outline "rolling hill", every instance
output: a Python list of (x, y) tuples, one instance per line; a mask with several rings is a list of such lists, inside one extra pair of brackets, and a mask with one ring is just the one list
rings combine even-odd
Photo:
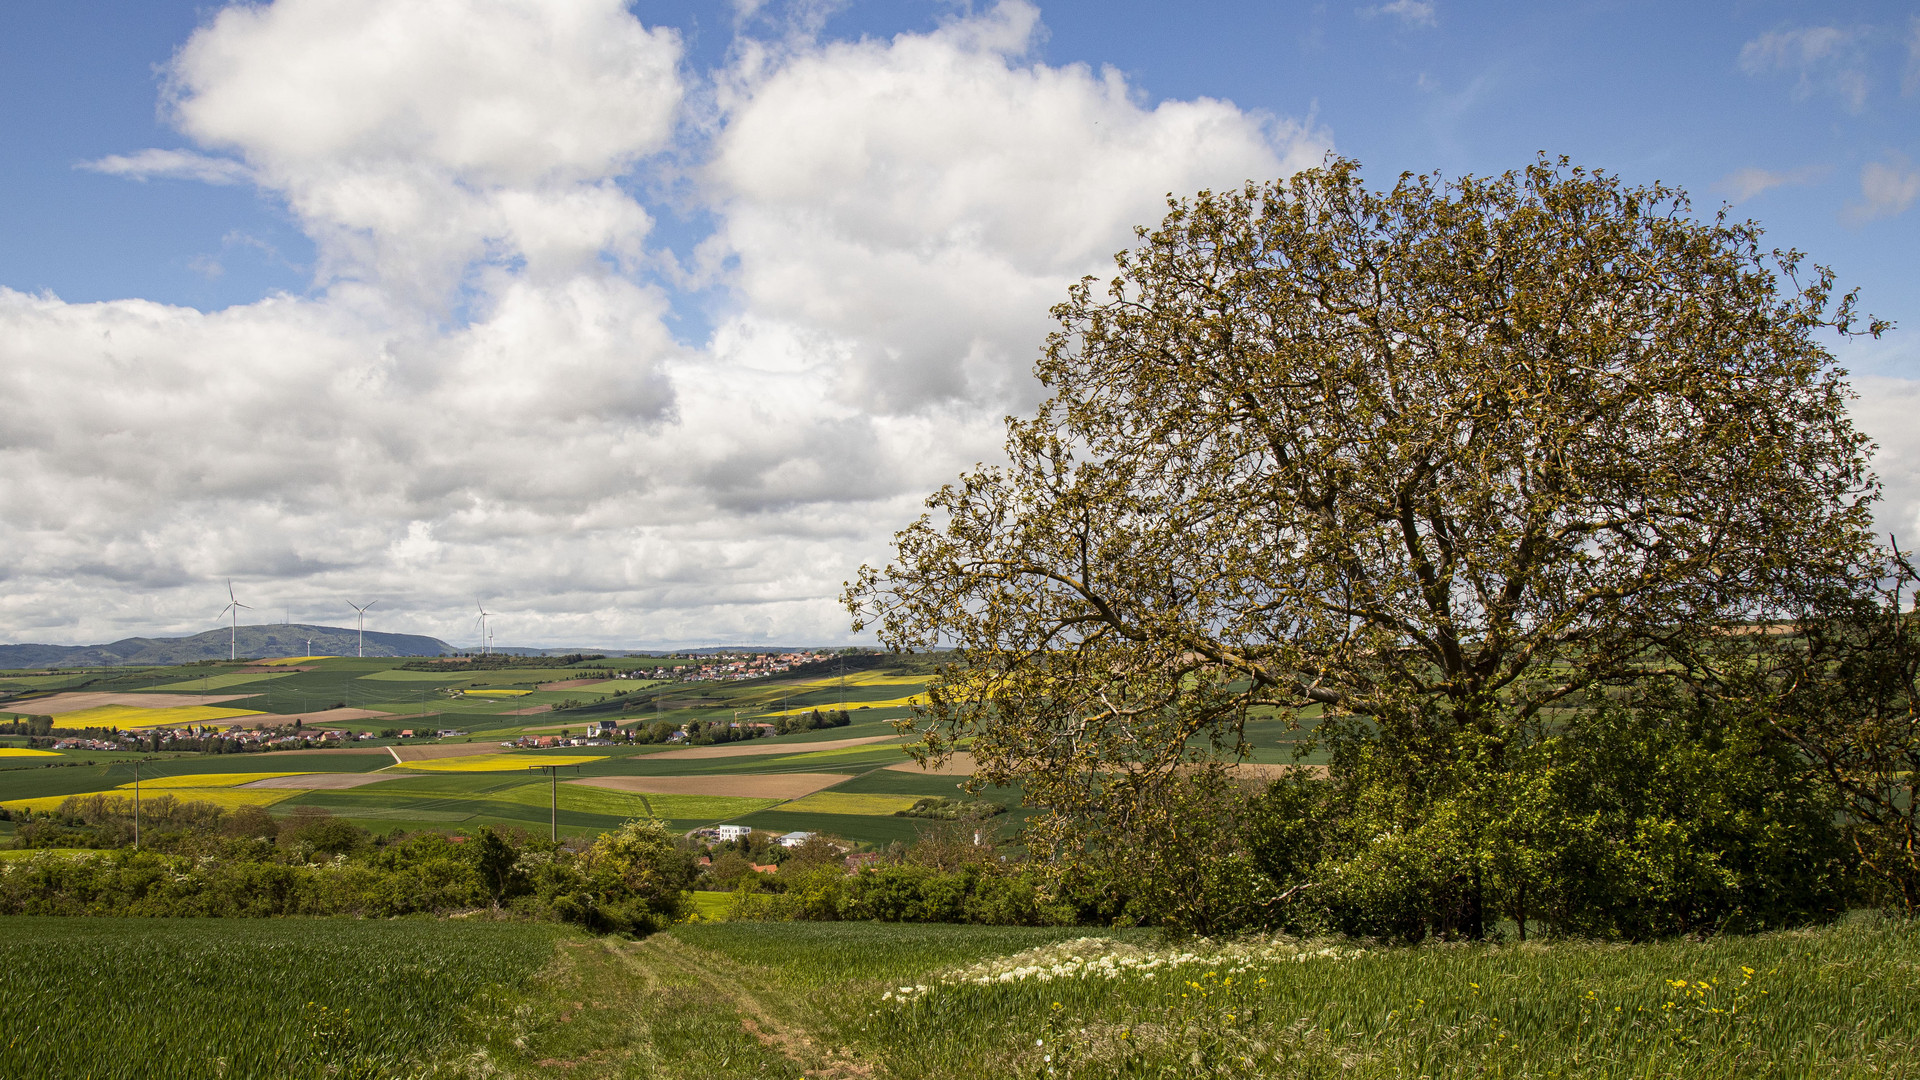
[[(35, 644), (0, 645), (0, 669), (22, 668), (176, 664), (204, 660), (225, 660), (229, 657), (230, 629), (225, 627), (186, 637), (172, 638), (132, 637), (104, 645), (70, 646)], [(354, 655), (359, 645), (355, 629), (303, 624), (273, 624), (238, 627), (238, 654), (243, 657), (264, 658), (315, 655)], [(433, 656), (457, 651), (453, 647), (433, 637), (366, 631), (364, 648), (367, 656)]]

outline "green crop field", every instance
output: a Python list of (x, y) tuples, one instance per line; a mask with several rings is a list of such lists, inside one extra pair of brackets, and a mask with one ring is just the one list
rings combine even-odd
[(452, 1075), (527, 994), (567, 933), (551, 926), (522, 923), (60, 919), (20, 917), (0, 920), (0, 1077), (147, 1078)]
[(368, 681), (383, 681), (429, 683), (451, 685), (462, 680), (461, 676), (445, 672), (403, 670), (396, 668), (373, 672), (359, 677)]
[(162, 683), (154, 687), (155, 690), (201, 692), (226, 689), (231, 687), (293, 677), (303, 673), (288, 671), (276, 672), (241, 672), (215, 676), (199, 677), (172, 682)]
[(1920, 1075), (1920, 924), (1858, 914), (1831, 928), (1636, 945), (1498, 944), (1382, 948), (1347, 940), (1164, 940), (1153, 931), (858, 923), (709, 922), (729, 905), (725, 894), (700, 895), (701, 920), (641, 940), (597, 939), (539, 924), (457, 920), (157, 920), (12, 918), (0, 921), (0, 1075), (45, 1077), (450, 1076), (731, 1078), (827, 1076), (936, 1080), (989, 1077), (1338, 1077), (1359, 1080), (1393, 1077), (1898, 1077)]

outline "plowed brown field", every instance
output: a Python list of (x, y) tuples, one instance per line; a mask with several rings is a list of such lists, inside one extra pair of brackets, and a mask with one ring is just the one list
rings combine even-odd
[(395, 746), (389, 748), (398, 761), (404, 762), (498, 753), (505, 749), (494, 742), (431, 743), (427, 744)]
[(930, 775), (953, 776), (971, 776), (977, 766), (972, 754), (964, 751), (956, 751), (940, 764), (930, 768), (924, 767), (913, 761), (908, 761), (886, 766), (888, 770)]
[(9, 711), (54, 716), (105, 706), (125, 706), (141, 708), (164, 708), (214, 705), (255, 695), (249, 694), (112, 693), (108, 692), (65, 692), (46, 697), (10, 703)]

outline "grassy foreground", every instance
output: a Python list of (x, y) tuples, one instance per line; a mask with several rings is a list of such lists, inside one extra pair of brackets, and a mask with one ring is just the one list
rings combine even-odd
[(425, 921), (269, 920), (200, 920), (8, 917), (0, 920), (0, 1076), (117, 1078), (258, 1077), (382, 1077), (419, 1075), (469, 1057), (521, 1002), (567, 932), (551, 925)]
[(693, 924), (634, 943), (524, 923), (0, 919), (0, 1076), (968, 1077), (1275, 1076), (1783, 1077), (1920, 1076), (1920, 926), (1860, 917), (1833, 929), (1641, 946), (1456, 946), (1371, 950), (1348, 943), (1274, 941), (1162, 944), (1150, 933), (1121, 931), (1090, 942), (1084, 929), (839, 924)]

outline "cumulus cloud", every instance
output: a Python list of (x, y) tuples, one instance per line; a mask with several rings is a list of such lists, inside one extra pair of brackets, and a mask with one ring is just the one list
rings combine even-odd
[(1860, 224), (1897, 216), (1905, 212), (1920, 195), (1920, 171), (1903, 157), (1896, 155), (1886, 161), (1869, 163), (1863, 167), (1861, 175), (1861, 200), (1848, 205), (1844, 215), (1851, 223)]
[(1317, 161), (1328, 145), (1323, 136), (1207, 98), (1145, 107), (1117, 71), (1023, 63), (1039, 14), (1025, 3), (1008, 3), (930, 34), (819, 46), (728, 87), (727, 118), (708, 176), (726, 216), (719, 238), (738, 259), (732, 282), (751, 314), (816, 336), (833, 363), (841, 397), (871, 410), (905, 411), (957, 399), (998, 407), (1025, 398), (1024, 376), (1046, 331), (1046, 310), (1076, 277), (1106, 270), (1135, 225), (1159, 220), (1165, 195), (1280, 175)]
[(363, 279), (411, 301), (442, 300), (476, 265), (524, 259), (532, 275), (565, 276), (608, 251), (635, 257), (652, 219), (613, 182), (642, 157), (668, 148), (683, 89), (677, 70), (681, 50), (676, 32), (643, 27), (620, 0), (407, 0), (281, 0), (271, 5), (225, 7), (179, 51), (169, 72), (167, 100), (176, 127), (203, 145), (234, 153), (248, 163), (261, 184), (277, 191), (326, 252), (325, 279)]
[[(1017, 1), (888, 40), (825, 42), (789, 26), (770, 42), (740, 37), (723, 72), (687, 73), (676, 33), (642, 24), (621, 0), (283, 0), (221, 9), (181, 48), (167, 74), (166, 114), (199, 151), (142, 151), (89, 164), (112, 174), (253, 183), (282, 202), (318, 250), (314, 291), (205, 313), (137, 300), (84, 304), (0, 290), (0, 389), (15, 406), (0, 433), (0, 638), (65, 641), (205, 628), (222, 603), (228, 575), (255, 608), (311, 621), (345, 619), (344, 597), (380, 599), (386, 627), (470, 640), (474, 600), (497, 612), (498, 641), (616, 645), (843, 639), (837, 587), (914, 513), (923, 493), (998, 449), (1001, 414), (1033, 399), (1025, 374), (1046, 327), (1045, 308), (1161, 214), (1163, 195), (1272, 177), (1320, 158), (1326, 136), (1216, 100), (1152, 102), (1115, 72), (1034, 62), (1038, 11)], [(682, 279), (654, 243), (648, 192), (668, 190), (716, 223)], [(708, 340), (682, 343), (668, 330), (680, 287), (723, 299)]]

